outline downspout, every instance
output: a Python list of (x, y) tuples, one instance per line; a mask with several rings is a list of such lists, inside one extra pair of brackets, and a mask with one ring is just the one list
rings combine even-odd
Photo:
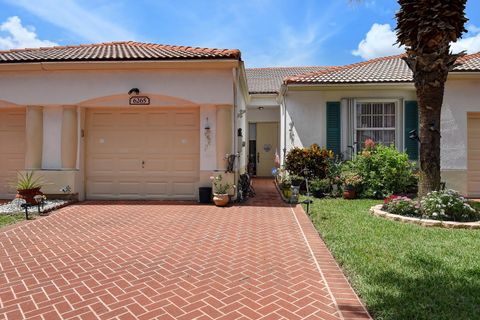
[(283, 101), (284, 109), (283, 121), (284, 123), (284, 138), (283, 143), (284, 141), (283, 150), (283, 158), (282, 165), (286, 164), (285, 163), (286, 156), (287, 150), (287, 101), (286, 97), (288, 92), (288, 86), (287, 86), (283, 84), (280, 93)]
[[(238, 177), (240, 162), (240, 153), (238, 152), (237, 139), (237, 100), (238, 94), (237, 90), (238, 78), (238, 72), (237, 68), (232, 68), (233, 80), (233, 112), (232, 116), (233, 122), (233, 150), (236, 157), (235, 159), (236, 165), (234, 165), (234, 184), (238, 186)], [(235, 200), (237, 196), (237, 192), (235, 190), (234, 198)]]

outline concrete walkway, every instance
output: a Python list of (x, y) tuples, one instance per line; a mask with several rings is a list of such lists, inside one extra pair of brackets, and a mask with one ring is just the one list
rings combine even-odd
[(85, 202), (65, 208), (48, 217), (0, 232), (0, 319), (287, 319), (369, 319), (368, 315), (302, 209), (298, 207), (294, 209), (282, 203), (271, 180), (255, 180), (257, 196), (244, 205), (225, 208), (187, 203), (133, 202)]

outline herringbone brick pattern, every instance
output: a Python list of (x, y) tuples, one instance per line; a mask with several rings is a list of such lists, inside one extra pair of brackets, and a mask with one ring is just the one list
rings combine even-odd
[(224, 208), (184, 203), (134, 202), (86, 202), (65, 208), (49, 217), (0, 232), (0, 319), (290, 319), (368, 319), (367, 314), (300, 207), (294, 210), (280, 202), (270, 181), (256, 180), (256, 187), (258, 196), (247, 205)]

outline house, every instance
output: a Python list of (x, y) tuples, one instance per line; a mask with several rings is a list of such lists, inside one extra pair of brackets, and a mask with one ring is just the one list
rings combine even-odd
[[(398, 150), (406, 151), (412, 160), (418, 160), (418, 142), (409, 138), (411, 130), (418, 130), (418, 112), (416, 92), (412, 79), (412, 73), (400, 56), (390, 56), (345, 66), (329, 68), (325, 70), (298, 75), (286, 78), (278, 95), (281, 107), (280, 142), (286, 152), (294, 146), (307, 146), (316, 143), (349, 157), (361, 148), (361, 144), (368, 138), (389, 145), (393, 143)], [(464, 56), (449, 76), (447, 81), (441, 118), (441, 174), (446, 186), (471, 197), (480, 197), (480, 53)]]
[(241, 129), (241, 119), (235, 116), (244, 106), (246, 83), (243, 64), (239, 50), (209, 49), (130, 42), (118, 42), (88, 45), (4, 51), (0, 53), (0, 198), (12, 198), (14, 191), (9, 182), (15, 180), (17, 170), (35, 170), (49, 183), (42, 190), (48, 194), (58, 194), (67, 186), (82, 199), (197, 199), (198, 187), (211, 185), (210, 177), (213, 171), (226, 169), (225, 155), (237, 153), (237, 129)]
[[(7, 182), (15, 180), (16, 170), (35, 170), (50, 183), (42, 189), (48, 194), (56, 194), (67, 185), (81, 199), (172, 199), (189, 200), (198, 198), (198, 187), (211, 185), (210, 176), (222, 173), (231, 181), (247, 170), (258, 176), (269, 176), (277, 158), (282, 164), (289, 149), (316, 143), (349, 157), (361, 148), (361, 144), (367, 137), (405, 150), (413, 161), (418, 158), (418, 142), (409, 138), (409, 132), (418, 128), (418, 111), (412, 74), (400, 56), (386, 57), (341, 67), (294, 67), (245, 69), (239, 50), (212, 49), (129, 42), (116, 42), (91, 45), (0, 51), (0, 198), (12, 198), (14, 191)], [(480, 53), (463, 58), (448, 78), (442, 114), (442, 178), (448, 186), (470, 196), (480, 196)], [(234, 161), (234, 171), (226, 174), (227, 157)]]

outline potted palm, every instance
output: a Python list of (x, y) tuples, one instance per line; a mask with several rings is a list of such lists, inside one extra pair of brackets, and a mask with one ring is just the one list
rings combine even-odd
[(213, 182), (213, 200), (216, 206), (222, 207), (227, 206), (230, 200), (230, 195), (228, 194), (231, 189), (235, 186), (227, 182), (223, 182), (223, 178), (221, 174), (220, 175), (213, 177), (212, 176)]
[(44, 194), (40, 190), (43, 184), (43, 181), (41, 177), (34, 177), (34, 171), (29, 172), (21, 173), (20, 171), (18, 174), (17, 182), (16, 186), (17, 192), (16, 198), (20, 198), (25, 200), (27, 204), (31, 204), (33, 205), (37, 203), (35, 200), (35, 196)]

